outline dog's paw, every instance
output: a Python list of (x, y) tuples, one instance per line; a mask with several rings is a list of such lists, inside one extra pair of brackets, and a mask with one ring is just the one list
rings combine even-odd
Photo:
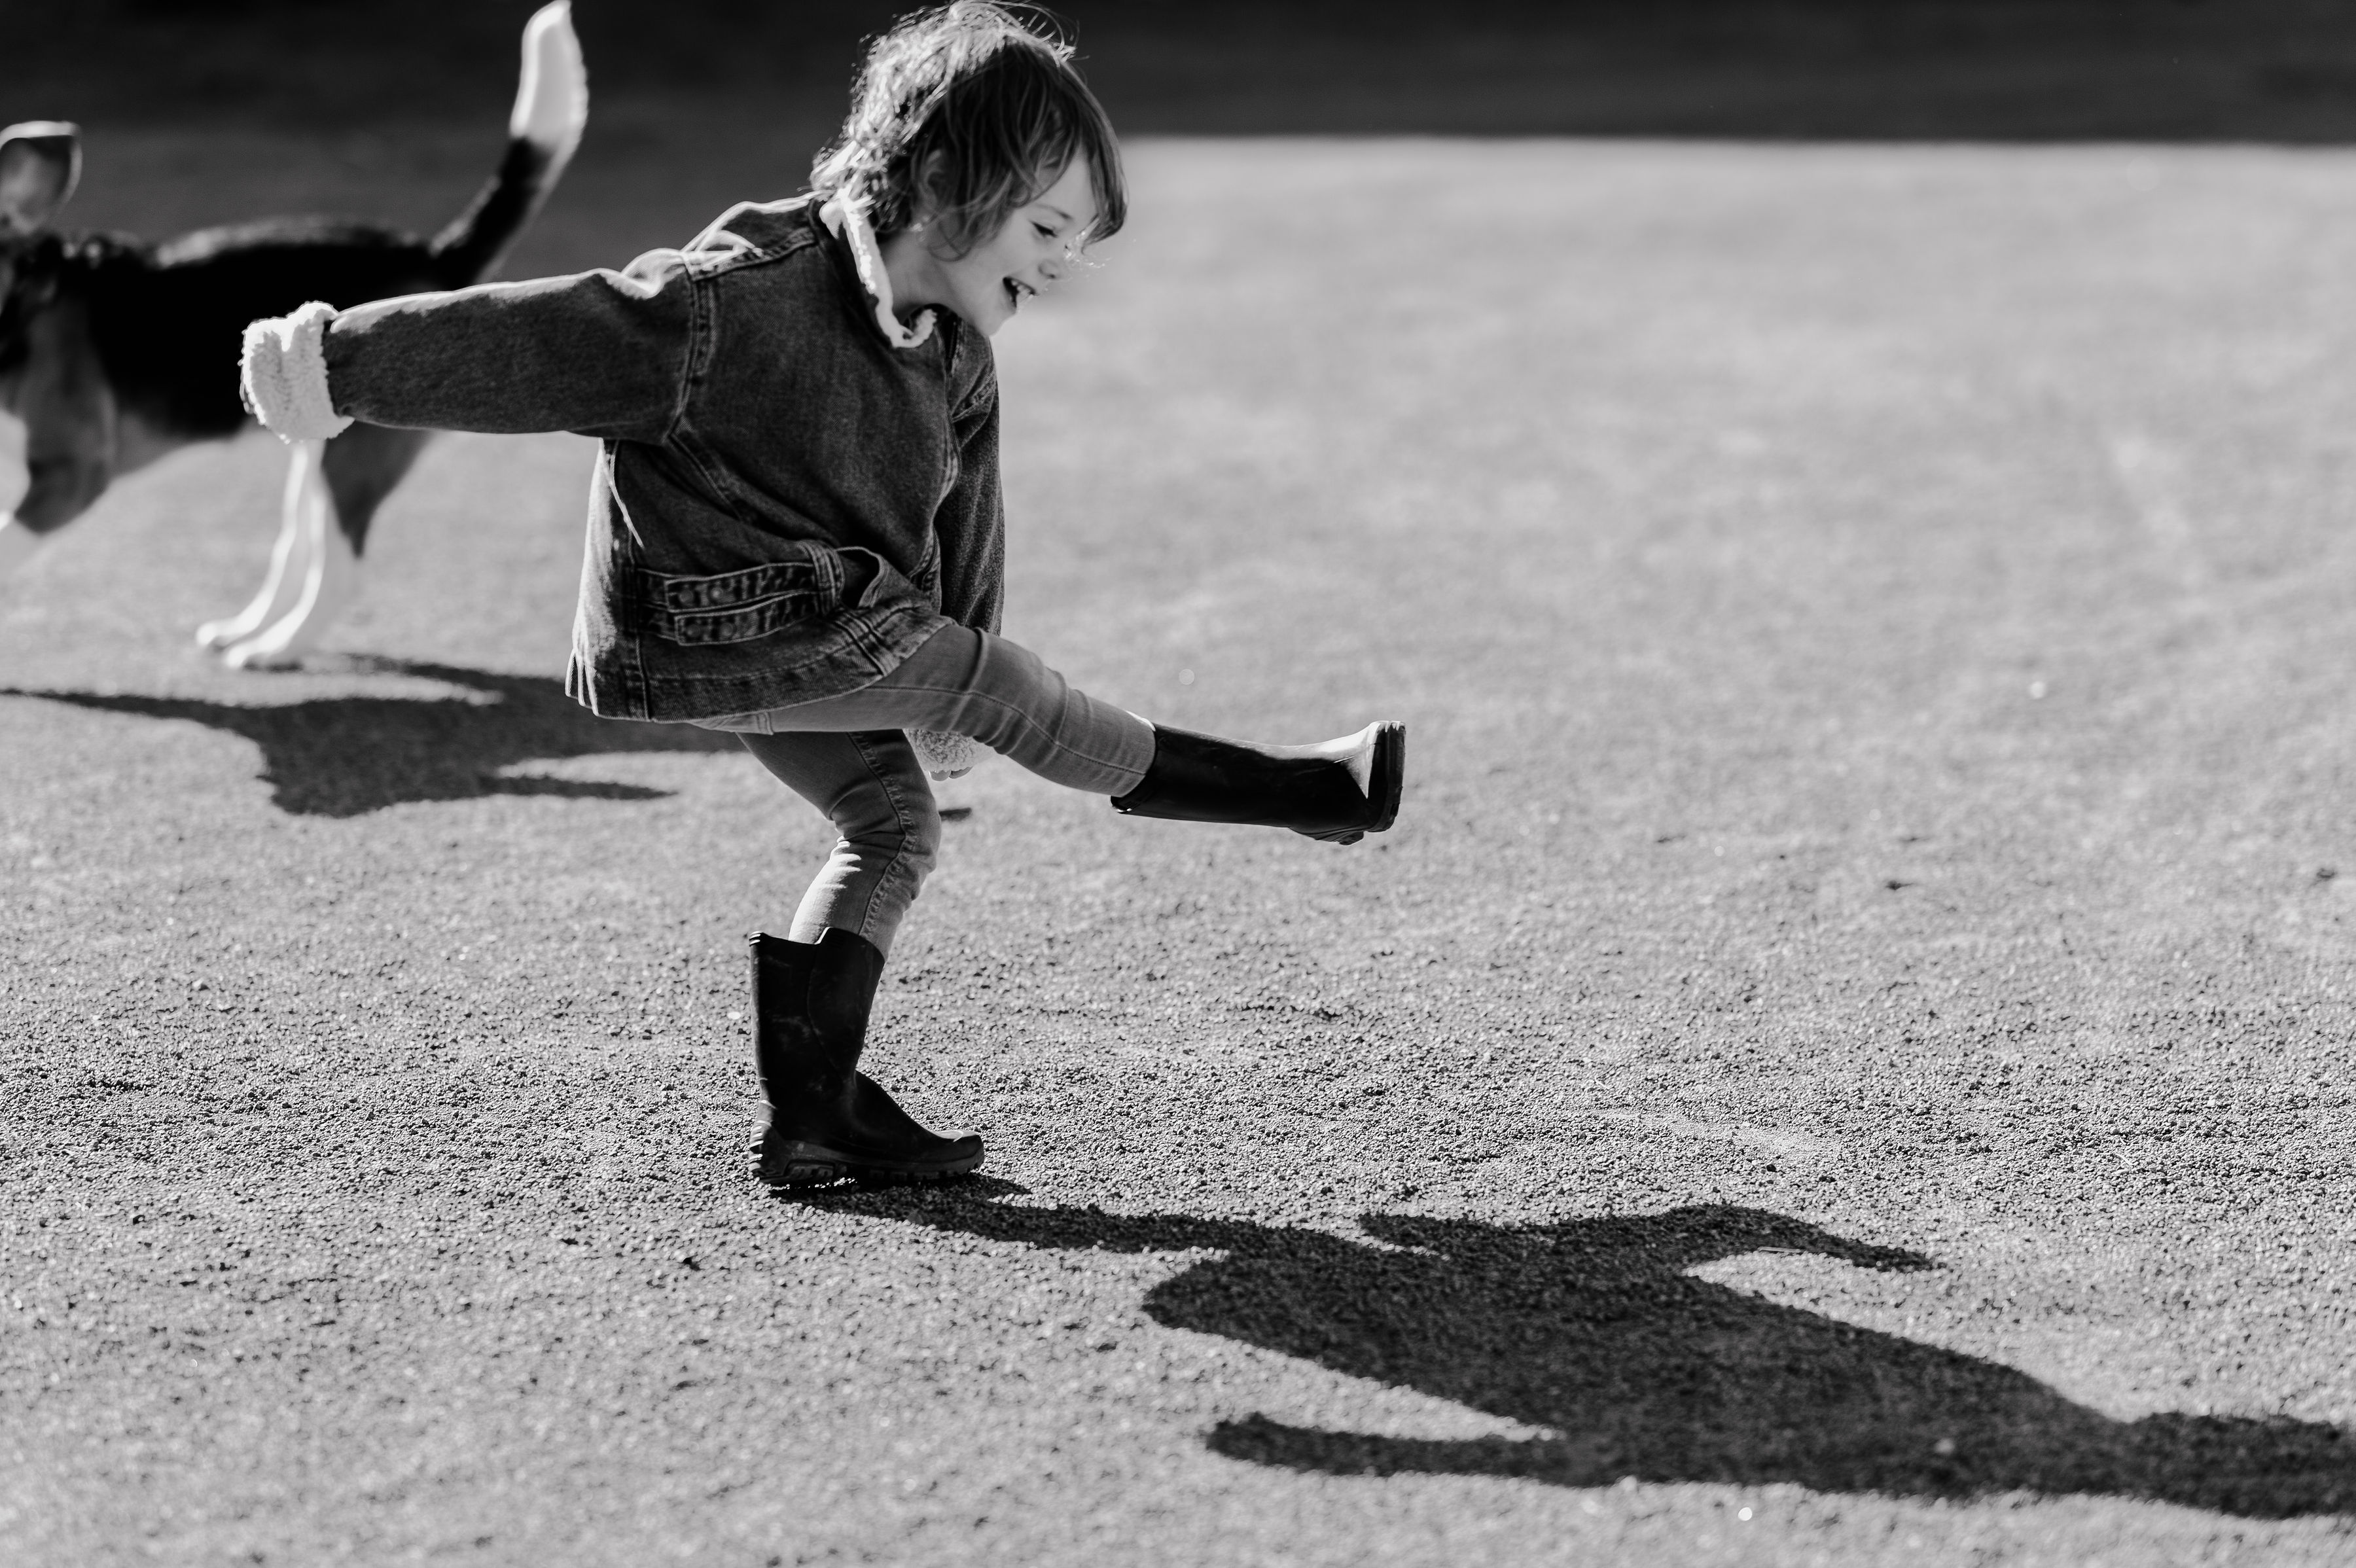
[(303, 662), (304, 651), (297, 648), (289, 648), (266, 636), (234, 643), (220, 651), (222, 662), (230, 668), (249, 671), (281, 671), (299, 668)]
[(195, 631), (195, 640), (199, 647), (217, 650), (223, 650), (252, 635), (254, 628), (242, 623), (240, 618), (208, 622), (201, 625)]

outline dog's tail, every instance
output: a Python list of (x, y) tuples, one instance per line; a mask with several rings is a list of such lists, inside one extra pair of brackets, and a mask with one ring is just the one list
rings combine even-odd
[(552, 0), (531, 16), (523, 33), (521, 78), (510, 121), (509, 144), (498, 170), (463, 213), (432, 241), (431, 247), (443, 286), (455, 288), (476, 282), (492, 271), (534, 216), (571, 159), (585, 124), (588, 103), (586, 74), (579, 41), (571, 24), (570, 0)]

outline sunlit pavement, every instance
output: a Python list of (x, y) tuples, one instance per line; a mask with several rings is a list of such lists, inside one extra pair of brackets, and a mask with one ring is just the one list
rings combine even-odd
[[(1395, 832), (1344, 851), (1277, 833), (1127, 821), (993, 762), (944, 799), (969, 808), (894, 957), (872, 1061), (922, 1114), (986, 1133), (985, 1179), (956, 1189), (774, 1198), (751, 1181), (742, 931), (783, 921), (827, 842), (821, 822), (712, 737), (586, 720), (560, 693), (589, 446), (570, 436), (441, 441), (382, 514), (364, 600), (302, 673), (224, 672), (188, 637), (250, 591), (269, 543), (282, 456), (266, 438), (181, 456), (127, 481), (0, 597), (0, 1530), (24, 1562), (1181, 1563), (2347, 1562), (2356, 1498), (2350, 1106), (2356, 460), (2356, 154), (1273, 140), (1136, 145), (1134, 220), (1094, 272), (1001, 336), (1014, 635), (1102, 696), (1188, 726), (1305, 741), (1385, 715), (1409, 723), (1409, 795)], [(593, 183), (551, 210), (545, 257), (625, 260), (647, 220)]]

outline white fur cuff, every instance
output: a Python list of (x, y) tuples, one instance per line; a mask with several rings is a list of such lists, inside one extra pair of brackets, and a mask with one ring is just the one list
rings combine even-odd
[(958, 778), (971, 770), (978, 761), (979, 745), (973, 738), (953, 732), (911, 728), (905, 733), (931, 779), (943, 780)]
[(337, 312), (326, 303), (313, 301), (286, 317), (254, 320), (244, 330), (241, 361), (241, 386), (244, 403), (262, 425), (286, 441), (323, 440), (335, 436), (354, 422), (333, 410), (324, 354), (324, 333)]

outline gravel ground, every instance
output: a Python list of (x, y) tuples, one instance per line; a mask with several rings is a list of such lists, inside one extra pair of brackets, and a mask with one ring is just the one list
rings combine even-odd
[[(1135, 220), (1099, 271), (1001, 337), (1014, 557), (1010, 628), (1087, 687), (1167, 721), (1289, 740), (1404, 717), (1410, 794), (1396, 831), (1349, 851), (1269, 832), (1131, 822), (994, 763), (955, 789), (951, 843), (887, 977), (872, 1060), (922, 1113), (987, 1133), (985, 1176), (958, 1188), (775, 1198), (751, 1182), (742, 931), (783, 920), (826, 843), (820, 822), (716, 738), (580, 717), (559, 693), (588, 447), (572, 437), (443, 440), (385, 511), (367, 599), (302, 673), (231, 675), (187, 640), (249, 590), (268, 544), (281, 458), (262, 438), (183, 455), (132, 478), (0, 598), (0, 1534), (23, 1563), (2039, 1563), (2356, 1561), (2350, 1109), (2356, 456), (2356, 155), (2225, 149), (1793, 148), (1333, 141), (1139, 144)], [(561, 194), (527, 263), (621, 259), (659, 217), (651, 153)], [(92, 150), (89, 220), (180, 200), (206, 145), (125, 134)], [(236, 198), (327, 186), (349, 146), (214, 145)], [(456, 156), (387, 176), (390, 208), (427, 222), (472, 177)]]

